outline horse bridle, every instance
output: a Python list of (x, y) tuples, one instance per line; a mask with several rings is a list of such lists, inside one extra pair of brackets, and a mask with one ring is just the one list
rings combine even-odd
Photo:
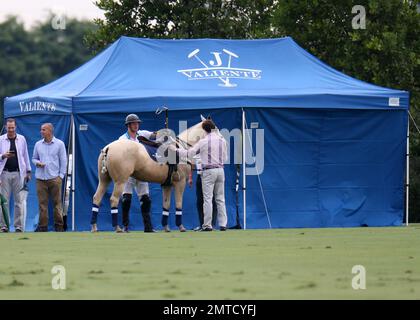
[(176, 137), (176, 142), (178, 149), (181, 146), (185, 149), (191, 148), (192, 146), (191, 144), (186, 141), (181, 139), (182, 138)]

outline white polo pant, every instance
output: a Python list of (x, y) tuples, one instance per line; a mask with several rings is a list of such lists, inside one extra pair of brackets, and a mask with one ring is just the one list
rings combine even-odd
[[(23, 231), (25, 230), (26, 214), (26, 192), (21, 192), (23, 185), (19, 172), (11, 172), (3, 171), (0, 178), (2, 183), (1, 182), (0, 190), (1, 194), (7, 199), (9, 206), (9, 222), (10, 220), (10, 198), (13, 193), (14, 200), (14, 225), (15, 229), (18, 228)], [(2, 213), (0, 216), (0, 227), (4, 227), (6, 226)]]
[(224, 187), (225, 181), (224, 168), (216, 168), (214, 169), (208, 169), (203, 171), (201, 175), (202, 183), (203, 194), (204, 204), (203, 202), (204, 219), (203, 228), (212, 228), (212, 214), (213, 210), (212, 199), (214, 194), (215, 201), (217, 206), (217, 215), (219, 227), (227, 227), (227, 219), (225, 201), (225, 196)]
[(127, 182), (124, 187), (123, 194), (131, 194), (133, 193), (133, 189), (135, 189), (139, 199), (144, 195), (148, 195), (149, 193), (149, 186), (148, 182), (140, 181), (130, 176)]

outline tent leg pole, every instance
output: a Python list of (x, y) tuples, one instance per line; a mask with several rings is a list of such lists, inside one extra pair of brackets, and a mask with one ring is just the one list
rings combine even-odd
[(407, 122), (408, 120), (407, 127), (407, 137), (406, 156), (406, 226), (408, 226), (409, 222), (409, 154), (409, 140), (410, 136), (409, 129), (410, 118), (408, 116)]
[(245, 231), (247, 227), (246, 224), (246, 151), (245, 126), (246, 122), (245, 115), (245, 111), (242, 107), (242, 159), (243, 171), (242, 169), (243, 175), (243, 221), (244, 229)]
[(72, 125), (72, 177), (71, 175), (72, 180), (71, 184), (72, 200), (72, 231), (75, 231), (75, 126), (74, 119), (73, 115), (71, 119)]

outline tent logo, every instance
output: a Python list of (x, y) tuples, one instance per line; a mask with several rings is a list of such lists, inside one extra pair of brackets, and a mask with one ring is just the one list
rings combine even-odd
[(57, 109), (57, 105), (54, 103), (47, 102), (43, 101), (32, 101), (28, 102), (20, 101), (19, 104), (21, 111), (22, 112), (41, 111), (53, 112)]
[[(181, 73), (186, 76), (190, 80), (200, 80), (219, 79), (221, 82), (219, 86), (232, 88), (237, 86), (237, 84), (231, 82), (231, 79), (239, 79), (260, 80), (262, 71), (255, 69), (235, 68), (231, 66), (234, 59), (239, 59), (238, 55), (226, 49), (222, 49), (222, 52), (211, 52), (214, 58), (205, 63), (198, 55), (200, 51), (198, 48), (188, 54), (188, 59), (195, 59), (202, 67), (198, 68), (177, 70), (177, 72)], [(224, 58), (227, 58), (227, 64), (223, 63)]]

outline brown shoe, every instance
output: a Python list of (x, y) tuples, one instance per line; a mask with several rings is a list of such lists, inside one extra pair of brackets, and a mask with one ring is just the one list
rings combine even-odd
[(182, 224), (178, 227), (180, 232), (186, 232), (186, 229)]

